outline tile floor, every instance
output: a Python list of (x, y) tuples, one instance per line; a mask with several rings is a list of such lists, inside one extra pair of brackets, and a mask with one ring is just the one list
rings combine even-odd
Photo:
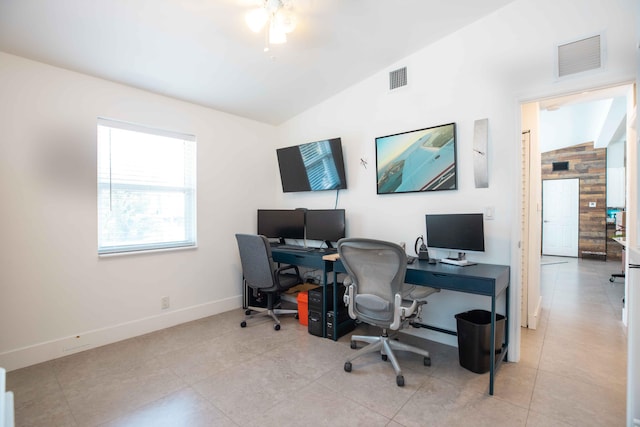
[(239, 328), (242, 310), (236, 310), (8, 373), (8, 389), (15, 391), (16, 426), (395, 426), (624, 426), (625, 407), (626, 339), (620, 316), (623, 283), (611, 284), (608, 276), (619, 269), (619, 262), (544, 258), (542, 269), (543, 314), (539, 330), (523, 329), (521, 362), (502, 364), (497, 374), (495, 396), (488, 396), (488, 374), (478, 375), (459, 367), (457, 349), (431, 342), (424, 343), (431, 353), (432, 367), (422, 367), (422, 357), (402, 353), (399, 359), (405, 373), (406, 387), (396, 387), (393, 370), (376, 355), (356, 361), (352, 373), (343, 372), (343, 357), (351, 351), (347, 336), (337, 342), (312, 336), (292, 318), (284, 320), (281, 332), (274, 331), (269, 322)]

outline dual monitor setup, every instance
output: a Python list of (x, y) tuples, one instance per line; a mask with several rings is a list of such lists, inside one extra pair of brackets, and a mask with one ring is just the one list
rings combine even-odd
[[(346, 236), (345, 229), (345, 209), (314, 210), (302, 209), (285, 210), (277, 209), (259, 209), (257, 213), (257, 227), (258, 233), (272, 239), (278, 239), (281, 244), (286, 244), (285, 239), (321, 240), (331, 249), (334, 243)], [(426, 223), (426, 243), (429, 248), (448, 250), (458, 252), (457, 257), (441, 258), (440, 262), (462, 266), (474, 264), (466, 260), (465, 252), (484, 252), (485, 248), (483, 213), (466, 213), (464, 214), (429, 214), (425, 215)]]
[(332, 242), (336, 242), (345, 236), (345, 209), (337, 209), (315, 210), (302, 208), (293, 210), (275, 209), (258, 209), (257, 214), (257, 232), (271, 239), (278, 239), (280, 243), (284, 245), (286, 239), (318, 240), (324, 242), (328, 248), (333, 248)]

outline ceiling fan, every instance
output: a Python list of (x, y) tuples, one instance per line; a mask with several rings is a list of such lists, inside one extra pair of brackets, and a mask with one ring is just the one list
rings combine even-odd
[(237, 0), (242, 5), (250, 8), (245, 15), (245, 21), (247, 25), (253, 32), (258, 33), (264, 31), (265, 39), (265, 44), (264, 51), (266, 52), (270, 50), (271, 45), (286, 43), (288, 34), (294, 31), (298, 22), (298, 16), (295, 12), (299, 11), (300, 7), (308, 6), (313, 0)]

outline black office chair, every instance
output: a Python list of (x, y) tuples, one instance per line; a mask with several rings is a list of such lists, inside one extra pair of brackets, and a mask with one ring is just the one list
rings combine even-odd
[(245, 290), (251, 292), (258, 298), (267, 297), (266, 310), (260, 310), (255, 308), (247, 309), (245, 319), (241, 323), (241, 327), (246, 327), (249, 319), (259, 316), (270, 316), (275, 321), (274, 330), (280, 330), (280, 322), (277, 315), (282, 314), (298, 314), (298, 310), (277, 308), (276, 299), (279, 293), (299, 284), (303, 283), (297, 266), (285, 265), (278, 268), (273, 261), (270, 245), (268, 240), (264, 235), (236, 234), (242, 267)]
[[(425, 366), (431, 366), (429, 351), (397, 341), (395, 332), (407, 326), (410, 321), (420, 314), (421, 307), (426, 301), (420, 301), (410, 296), (415, 290), (411, 287), (405, 287), (404, 282), (407, 265), (406, 253), (400, 246), (394, 243), (368, 239), (346, 238), (338, 241), (338, 251), (342, 262), (348, 273), (350, 282), (345, 293), (344, 300), (348, 307), (349, 314), (351, 318), (382, 328), (382, 334), (378, 336), (370, 336), (352, 335), (351, 340), (351, 348), (357, 348), (356, 342), (361, 341), (369, 344), (347, 358), (344, 367), (345, 372), (352, 372), (352, 361), (365, 354), (372, 352), (380, 352), (383, 360), (390, 360), (395, 372), (397, 386), (404, 386), (404, 379), (401, 369), (393, 350), (407, 351), (421, 355)], [(438, 289), (423, 287), (420, 297), (423, 298), (427, 295), (438, 291)]]

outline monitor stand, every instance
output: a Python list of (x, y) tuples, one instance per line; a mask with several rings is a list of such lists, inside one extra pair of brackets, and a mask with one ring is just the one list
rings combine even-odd
[(326, 240), (324, 241), (328, 249), (333, 249), (332, 243), (330, 241)]
[(463, 252), (459, 252), (457, 258), (443, 258), (439, 261), (442, 263), (459, 266), (466, 266), (475, 265), (476, 263), (466, 260), (466, 254)]

